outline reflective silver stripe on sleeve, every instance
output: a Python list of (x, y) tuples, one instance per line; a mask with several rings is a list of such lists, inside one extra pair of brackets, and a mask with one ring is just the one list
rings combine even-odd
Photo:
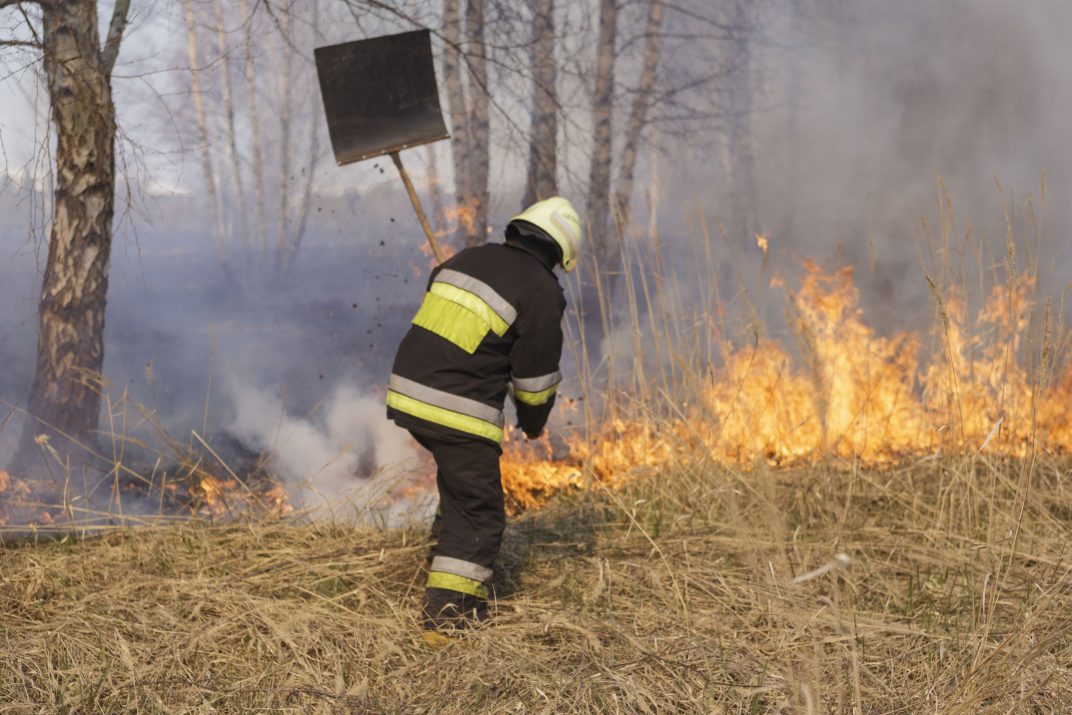
[(470, 292), (480, 297), (510, 326), (517, 319), (517, 311), (510, 303), (487, 284), (473, 277), (452, 269), (443, 269), (436, 275), (435, 282), (442, 282)]
[(554, 372), (543, 376), (527, 378), (512, 377), (512, 382), (515, 388), (526, 392), (540, 392), (555, 386), (561, 382), (562, 376), (558, 370)]
[(443, 556), (435, 556), (429, 568), (430, 571), (448, 573), (482, 582), (486, 582), (492, 576), (493, 570), (474, 563), (451, 557)]
[(400, 376), (392, 374), (389, 381), (389, 389), (400, 394), (431, 405), (480, 419), (493, 424), (501, 428), (504, 424), (504, 417), (502, 411), (481, 402), (432, 388)]

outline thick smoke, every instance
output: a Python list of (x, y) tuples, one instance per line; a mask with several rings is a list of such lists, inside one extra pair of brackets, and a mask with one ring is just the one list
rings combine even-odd
[(291, 488), (291, 497), (300, 500), (299, 506), (337, 511), (347, 508), (362, 510), (414, 481), (413, 470), (420, 466), (408, 436), (385, 420), (382, 399), (365, 395), (353, 385), (338, 386), (332, 392), (328, 402), (311, 415), (299, 416), (290, 413), (283, 399), (265, 390), (260, 390), (237, 379), (226, 388), (236, 412), (227, 430), (249, 447), (272, 456), (272, 468)]
[[(842, 4), (824, 19), (820, 4), (812, 18), (805, 2), (790, 53), (771, 49), (765, 90), (772, 110), (755, 117), (761, 217), (772, 234), (771, 248), (836, 263), (838, 258), (857, 265), (865, 300), (883, 328), (919, 327), (930, 311), (920, 263), (924, 218), (935, 234), (939, 231), (939, 178), (947, 186), (957, 220), (956, 245), (971, 227), (976, 240), (991, 250), (987, 263), (1002, 256), (1005, 227), (999, 183), (1024, 235), (1032, 232), (1025, 201), (1030, 194), (1039, 209), (1040, 177), (1046, 172), (1057, 237), (1072, 217), (1060, 209), (1071, 187), (1072, 165), (1066, 151), (1066, 117), (1072, 105), (1068, 37), (1072, 6), (1042, 1), (1015, 2), (964, 0), (900, 3), (865, 0)], [(1053, 272), (1049, 289), (1060, 289), (1072, 274), (1059, 240), (1042, 246)]]
[[(737, 317), (731, 337), (748, 340), (750, 305), (756, 308), (769, 335), (793, 341), (784, 319), (785, 291), (768, 289), (773, 274), (792, 287), (802, 272), (801, 261), (811, 258), (830, 270), (853, 264), (867, 321), (882, 332), (930, 327), (934, 306), (922, 270), (946, 259), (971, 287), (981, 266), (988, 279), (1000, 278), (1008, 206), (1017, 237), (1019, 267), (1027, 268), (1029, 256), (1042, 257), (1041, 290), (1059, 294), (1072, 279), (1072, 258), (1062, 239), (1072, 218), (1063, 208), (1072, 189), (1072, 162), (1064, 149), (1072, 92), (1067, 28), (1072, 26), (1072, 6), (1036, 0), (1008, 4), (999, 0), (889, 3), (878, 0), (827, 2), (803, 0), (756, 7), (762, 29), (753, 40), (754, 113), (749, 118), (755, 167), (756, 226), (735, 228), (726, 133), (676, 131), (673, 123), (655, 137), (662, 152), (649, 165), (648, 190), (658, 196), (658, 245), (684, 295), (696, 294), (698, 211), (703, 213), (721, 268), (715, 276), (730, 314)], [(702, 52), (685, 49), (667, 60), (693, 69)], [(950, 252), (931, 251), (927, 243), (939, 244), (943, 227), (953, 227)], [(690, 32), (689, 22), (669, 14), (670, 31)], [(639, 251), (650, 250), (654, 238), (642, 230), (636, 241)], [(771, 245), (768, 257), (756, 246), (755, 232), (763, 233)], [(731, 75), (710, 84), (712, 93), (726, 93)], [(1046, 202), (1039, 194), (1045, 176)]]

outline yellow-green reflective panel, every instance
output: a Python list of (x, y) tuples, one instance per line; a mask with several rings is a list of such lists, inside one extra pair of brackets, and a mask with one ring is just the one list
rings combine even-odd
[(491, 328), (490, 323), (465, 306), (429, 291), (425, 296), (421, 306), (412, 323), (433, 332), (461, 348), (470, 354), (474, 353)]
[(497, 336), (504, 336), (510, 325), (486, 302), (476, 294), (449, 284), (440, 282), (434, 282), (431, 287), (430, 292), (464, 306), (489, 324)]

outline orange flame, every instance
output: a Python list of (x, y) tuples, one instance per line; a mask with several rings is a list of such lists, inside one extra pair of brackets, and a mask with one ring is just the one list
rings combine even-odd
[(1024, 274), (994, 289), (973, 324), (969, 324), (964, 300), (955, 293), (942, 300), (942, 314), (933, 337), (937, 348), (926, 364), (920, 364), (921, 335), (913, 332), (880, 337), (864, 322), (851, 267), (829, 275), (807, 262), (800, 292), (789, 294), (789, 316), (801, 357), (794, 360), (782, 345), (767, 339), (741, 349), (722, 344), (722, 364), (679, 417), (656, 426), (644, 421), (614, 421), (592, 440), (570, 442), (568, 458), (558, 461), (509, 445), (503, 465), (504, 485), (515, 508), (539, 506), (550, 493), (583, 485), (586, 478), (611, 483), (641, 471), (694, 459), (699, 453), (722, 465), (747, 465), (763, 461), (771, 465), (807, 464), (830, 458), (880, 467), (927, 454), (958, 452), (1023, 457), (1037, 449), (1060, 454), (1072, 452), (1072, 369), (1046, 380), (1046, 365), (1029, 369), (1022, 357), (1028, 344), (1031, 280)]
[(443, 213), (444, 220), (448, 225), (452, 226), (451, 231), (458, 231), (463, 230), (470, 235), (475, 232), (476, 210), (476, 198), (468, 202), (459, 203), (452, 207), (445, 207)]
[(756, 234), (755, 237), (757, 245), (762, 251), (765, 257), (767, 256), (768, 252), (769, 245), (768, 238), (762, 234)]
[(258, 509), (273, 515), (284, 515), (293, 512), (293, 506), (288, 503), (289, 496), (283, 484), (276, 483), (266, 489), (254, 491), (241, 484), (235, 479), (220, 479), (206, 473), (201, 473), (197, 485), (197, 491), (193, 495), (200, 498), (203, 504), (203, 509), (214, 516), (223, 516), (251, 508)]

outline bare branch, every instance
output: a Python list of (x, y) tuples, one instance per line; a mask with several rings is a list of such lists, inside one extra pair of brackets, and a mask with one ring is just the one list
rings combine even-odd
[(118, 56), (123, 34), (128, 23), (130, 0), (117, 0), (114, 8), (106, 41), (101, 53), (101, 58), (104, 74), (110, 76)]
[(46, 47), (42, 37), (38, 34), (37, 30), (27, 12), (23, 3), (17, 3), (18, 10), (32, 35), (35, 42), (42, 47)]
[[(7, 7), (16, 7), (24, 20), (33, 38), (32, 40), (5, 39), (0, 39), (0, 47), (21, 47), (39, 50), (44, 50), (44, 45), (28, 15), (25, 8), (26, 0), (0, 0), (0, 9)], [(37, 1), (30, 4), (40, 4)]]

